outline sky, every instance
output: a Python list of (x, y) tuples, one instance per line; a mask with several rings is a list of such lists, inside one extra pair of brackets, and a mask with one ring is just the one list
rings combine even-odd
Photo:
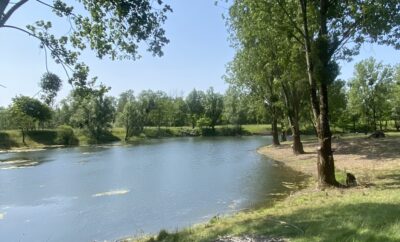
[[(234, 50), (229, 46), (228, 33), (222, 14), (227, 14), (227, 7), (222, 2), (218, 7), (214, 5), (215, 0), (167, 0), (173, 9), (173, 13), (170, 13), (164, 28), (170, 42), (164, 49), (164, 56), (160, 58), (154, 57), (143, 50), (139, 51), (143, 57), (135, 61), (112, 61), (107, 59), (99, 60), (90, 50), (84, 52), (81, 58), (90, 68), (91, 76), (97, 76), (99, 82), (111, 87), (110, 95), (116, 96), (125, 90), (132, 89), (136, 94), (143, 90), (151, 89), (164, 91), (170, 95), (187, 95), (193, 88), (205, 90), (212, 85), (217, 92), (224, 92), (228, 86), (223, 80), (226, 64), (234, 57)], [(37, 40), (18, 31), (7, 29), (0, 29), (0, 83), (7, 88), (0, 87), (0, 106), (7, 106), (16, 95), (34, 96), (40, 89), (38, 83), (42, 75), (46, 71), (44, 51), (38, 48), (39, 44)], [(68, 31), (68, 25), (66, 21), (55, 18), (50, 10), (35, 1), (30, 1), (11, 17), (9, 24), (23, 27), (40, 19), (53, 20), (55, 32), (62, 34)], [(360, 55), (356, 57), (351, 63), (341, 62), (341, 73), (340, 78), (347, 80), (352, 76), (354, 63), (371, 56), (388, 64), (400, 63), (399, 52), (390, 47), (371, 45), (362, 46)], [(57, 74), (63, 79), (67, 79), (61, 67), (49, 60), (49, 70)], [(58, 100), (66, 97), (71, 89), (68, 83), (64, 81), (63, 88), (59, 94)]]

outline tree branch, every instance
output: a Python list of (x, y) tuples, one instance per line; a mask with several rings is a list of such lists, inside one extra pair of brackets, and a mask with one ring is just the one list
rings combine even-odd
[[(9, 28), (21, 31), (22, 32), (37, 39), (42, 43), (44, 48), (46, 48), (47, 48), (51, 51), (55, 50), (45, 43), (41, 38), (30, 32), (26, 30), (16, 26), (8, 25), (4, 25), (1, 27), (5, 28)], [(72, 72), (72, 68), (64, 63), (61, 58), (57, 55), (55, 55), (56, 58), (59, 62), (63, 68), (66, 74), (68, 79), (70, 79), (69, 72), (68, 74), (67, 66)], [(47, 61), (47, 50), (45, 49), (46, 55), (46, 63)], [(46, 70), (47, 68), (47, 62), (46, 64)]]
[(292, 16), (289, 15), (291, 14), (289, 14), (284, 6), (282, 6), (281, 1), (277, 1), (279, 6), (283, 11), (285, 15), (286, 15), (290, 22), (293, 26), (304, 39), (305, 35), (304, 32), (300, 29), (294, 21), (293, 22)]
[(9, 9), (4, 15), (1, 19), (0, 23), (0, 27), (4, 27), (4, 26), (7, 21), (15, 11), (27, 2), (29, 1), (27, 0), (22, 0), (18, 2)]
[(4, 12), (6, 8), (10, 1), (11, 0), (4, 0), (0, 2), (0, 21), (1, 21), (4, 14)]

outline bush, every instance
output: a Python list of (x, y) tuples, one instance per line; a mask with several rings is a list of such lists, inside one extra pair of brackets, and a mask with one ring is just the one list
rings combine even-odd
[(56, 143), (62, 145), (75, 145), (79, 144), (79, 140), (76, 137), (74, 133), (73, 128), (67, 125), (62, 125), (57, 128), (57, 136)]
[(239, 126), (229, 127), (225, 126), (217, 129), (217, 135), (222, 136), (228, 136), (245, 135), (249, 133), (247, 132), (242, 129), (243, 128)]

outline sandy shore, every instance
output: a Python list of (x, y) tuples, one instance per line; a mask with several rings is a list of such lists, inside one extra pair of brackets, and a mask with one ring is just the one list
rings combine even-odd
[[(371, 176), (390, 169), (400, 169), (400, 137), (391, 137), (379, 139), (373, 139), (365, 137), (358, 137), (354, 138), (338, 138), (333, 140), (335, 168), (340, 170), (353, 173), (360, 179), (367, 179)], [(317, 177), (317, 169), (316, 165), (317, 159), (317, 155), (316, 150), (318, 145), (316, 140), (304, 142), (304, 149), (307, 154), (297, 155), (293, 154), (291, 147), (289, 142), (285, 142), (279, 147), (268, 146), (258, 149), (258, 152), (273, 159), (281, 162), (294, 169), (313, 176)]]

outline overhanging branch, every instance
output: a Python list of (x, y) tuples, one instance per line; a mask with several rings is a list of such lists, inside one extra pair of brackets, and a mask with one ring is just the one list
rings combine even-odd
[[(51, 46), (47, 45), (45, 41), (39, 37), (32, 33), (22, 28), (16, 26), (8, 25), (4, 25), (1, 27), (5, 28), (9, 28), (17, 30), (22, 32), (39, 40), (42, 44), (45, 49), (46, 59), (46, 70), (47, 68), (47, 51), (46, 49), (47, 47), (50, 51), (54, 52), (54, 50)], [(55, 56), (63, 68), (69, 80), (70, 78), (67, 68), (73, 71), (71, 67), (65, 64), (64, 61), (62, 61), (61, 57), (57, 55), (52, 55)]]
[(0, 27), (3, 27), (12, 14), (19, 8), (27, 2), (29, 1), (27, 0), (22, 0), (18, 2), (10, 8), (7, 12), (8, 13), (5, 13), (3, 17), (1, 17), (0, 23)]

